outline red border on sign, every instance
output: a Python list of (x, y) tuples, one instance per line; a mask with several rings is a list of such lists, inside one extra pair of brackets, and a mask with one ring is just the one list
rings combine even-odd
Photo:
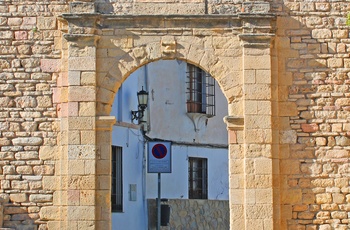
[(167, 154), (167, 149), (165, 145), (161, 144), (157, 144), (153, 146), (152, 150), (152, 154), (155, 158), (160, 159), (164, 158)]

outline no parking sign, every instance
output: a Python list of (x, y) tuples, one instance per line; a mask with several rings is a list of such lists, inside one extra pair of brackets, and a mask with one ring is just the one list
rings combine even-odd
[(148, 142), (148, 173), (171, 173), (171, 142)]

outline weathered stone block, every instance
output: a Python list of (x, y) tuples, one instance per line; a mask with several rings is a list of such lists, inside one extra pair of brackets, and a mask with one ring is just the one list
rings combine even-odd
[(39, 216), (40, 214), (40, 219), (45, 220), (59, 220), (59, 215), (56, 214), (59, 213), (60, 210), (59, 207), (53, 206), (49, 206), (47, 207), (43, 207), (40, 209)]
[(295, 103), (293, 102), (282, 102), (280, 103), (279, 104), (279, 115), (282, 116), (296, 116), (298, 113), (297, 107)]
[(332, 194), (333, 202), (339, 204), (343, 204), (345, 200), (345, 198), (344, 194), (338, 193), (334, 193), (336, 194)]
[(74, 118), (69, 118), (68, 122), (68, 126), (73, 130), (94, 130), (95, 128), (95, 117), (78, 117)]
[(95, 208), (92, 206), (68, 206), (67, 211), (69, 216), (71, 220), (94, 220), (95, 218)]
[(23, 19), (19, 17), (14, 17), (16, 18), (8, 18), (7, 22), (9, 26), (18, 26), (22, 24), (23, 20)]
[(24, 29), (29, 30), (35, 28), (36, 22), (37, 22), (37, 18), (35, 17), (23, 17), (23, 22), (21, 26), (21, 29)]
[(295, 130), (288, 130), (280, 132), (280, 143), (283, 144), (292, 143), (290, 144), (295, 143), (297, 142), (297, 134)]
[(70, 13), (95, 13), (95, 3), (93, 2), (71, 2), (70, 5)]
[(272, 173), (272, 161), (271, 159), (263, 158), (257, 158), (259, 159), (255, 159), (254, 162), (255, 173), (259, 175), (268, 175)]
[(69, 58), (69, 69), (75, 71), (92, 71), (96, 70), (96, 58), (92, 57), (71, 57), (73, 58)]
[(56, 18), (54, 17), (38, 17), (37, 20), (37, 28), (40, 30), (49, 30), (56, 29)]
[(80, 85), (80, 76), (81, 72), (79, 71), (69, 71), (68, 74), (68, 85)]
[(11, 31), (0, 31), (0, 37), (3, 39), (12, 39), (13, 37), (13, 32)]
[(18, 97), (15, 99), (16, 105), (17, 107), (22, 108), (33, 108), (37, 106), (37, 101), (35, 97), (28, 96), (24, 96), (22, 97)]
[(327, 29), (315, 29), (313, 30), (312, 31), (312, 37), (318, 39), (316, 38), (321, 39), (330, 38), (332, 37), (332, 33), (331, 30)]
[(15, 168), (15, 166), (11, 165), (7, 165), (3, 166), (3, 174), (6, 175), (6, 174), (11, 175), (16, 173)]
[(348, 158), (349, 156), (349, 152), (348, 150), (344, 150), (338, 149), (340, 150), (328, 150), (326, 153), (326, 158)]
[(43, 189), (50, 190), (58, 190), (60, 187), (62, 190), (61, 183), (62, 181), (62, 185), (65, 181), (65, 178), (56, 177), (50, 176), (43, 176), (42, 182), (43, 188)]
[(73, 175), (84, 175), (85, 171), (85, 165), (83, 160), (69, 160), (68, 165), (68, 169), (70, 174)]
[(93, 190), (83, 190), (85, 191), (80, 191), (80, 204), (84, 206), (90, 206), (95, 204), (95, 196), (96, 192)]
[(59, 150), (58, 146), (41, 146), (39, 152), (39, 158), (43, 160), (49, 160), (58, 159), (59, 155)]
[(26, 40), (28, 39), (28, 35), (27, 31), (16, 31), (15, 34), (15, 39), (18, 40)]
[(94, 116), (94, 115), (96, 112), (96, 107), (95, 102), (80, 102), (79, 105), (79, 115), (82, 116)]
[(96, 140), (96, 136), (94, 131), (81, 131), (81, 135), (80, 133), (81, 139), (81, 144), (90, 144), (95, 142)]
[(12, 189), (27, 190), (29, 187), (28, 182), (26, 181), (11, 181), (11, 187)]
[(243, 92), (246, 99), (251, 100), (266, 100), (270, 98), (271, 98), (271, 86), (267, 84), (246, 84), (244, 87), (244, 92)]
[(315, 132), (319, 130), (319, 128), (317, 124), (313, 123), (314, 124), (301, 124), (301, 127), (304, 132), (310, 133)]
[(343, 67), (343, 59), (341, 58), (331, 58), (327, 60), (327, 66), (331, 68)]
[(68, 90), (68, 97), (69, 101), (79, 101), (77, 102), (84, 101), (95, 101), (96, 95), (96, 91), (95, 87), (87, 86), (82, 87), (80, 86), (70, 86)]
[(250, 129), (267, 129), (271, 128), (271, 118), (270, 116), (256, 115), (247, 115), (245, 118), (245, 128)]
[(16, 203), (20, 203), (28, 201), (28, 199), (27, 194), (21, 193), (13, 193), (15, 194), (10, 194), (10, 201)]
[(248, 69), (253, 69), (266, 70), (270, 69), (271, 63), (271, 57), (266, 55), (267, 56), (246, 56), (244, 59), (244, 68), (250, 70)]
[(242, 12), (251, 13), (266, 13), (270, 11), (270, 4), (266, 2), (256, 1), (258, 2), (244, 2), (242, 6), (244, 11)]
[(43, 72), (51, 73), (54, 72), (59, 72), (61, 63), (61, 60), (57, 59), (41, 59), (41, 64), (40, 66)]
[(38, 96), (37, 99), (38, 107), (43, 108), (47, 108), (52, 107), (52, 100), (50, 96)]
[(30, 166), (17, 166), (16, 171), (18, 174), (25, 174), (29, 175), (33, 173), (32, 167)]
[(27, 208), (25, 207), (10, 207), (12, 206), (8, 207), (5, 209), (4, 210), (4, 214), (22, 214), (27, 212)]
[(81, 85), (86, 86), (91, 86), (96, 85), (96, 74), (93, 72), (82, 72), (81, 77)]
[(29, 201), (37, 203), (47, 202), (51, 202), (53, 199), (53, 195), (49, 194), (33, 194), (29, 196)]
[(53, 175), (54, 173), (54, 166), (52, 165), (43, 165), (39, 166), (34, 166), (33, 169), (35, 175)]
[(321, 194), (316, 194), (316, 203), (319, 204), (328, 204), (332, 202), (332, 195), (329, 193), (325, 193)]
[(272, 177), (269, 175), (247, 175), (245, 179), (246, 185), (247, 183), (247, 188), (268, 188), (271, 186), (272, 182)]
[(302, 199), (302, 193), (301, 189), (289, 189), (282, 192), (281, 202), (284, 204), (291, 204), (300, 203)]
[(38, 158), (39, 155), (37, 151), (27, 151), (23, 152), (19, 152), (15, 154), (16, 159), (21, 160), (33, 160), (38, 159)]

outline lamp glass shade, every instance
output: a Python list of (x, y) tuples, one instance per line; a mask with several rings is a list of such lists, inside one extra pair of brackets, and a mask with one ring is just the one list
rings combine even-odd
[(148, 101), (148, 94), (147, 92), (143, 90), (143, 86), (142, 89), (142, 90), (137, 93), (139, 106), (143, 107), (147, 107)]

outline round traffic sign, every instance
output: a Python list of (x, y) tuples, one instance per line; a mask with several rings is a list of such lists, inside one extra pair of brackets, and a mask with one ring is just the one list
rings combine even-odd
[(161, 159), (165, 157), (167, 153), (167, 149), (165, 145), (161, 144), (157, 144), (153, 146), (152, 150), (152, 154), (155, 158), (160, 159)]

